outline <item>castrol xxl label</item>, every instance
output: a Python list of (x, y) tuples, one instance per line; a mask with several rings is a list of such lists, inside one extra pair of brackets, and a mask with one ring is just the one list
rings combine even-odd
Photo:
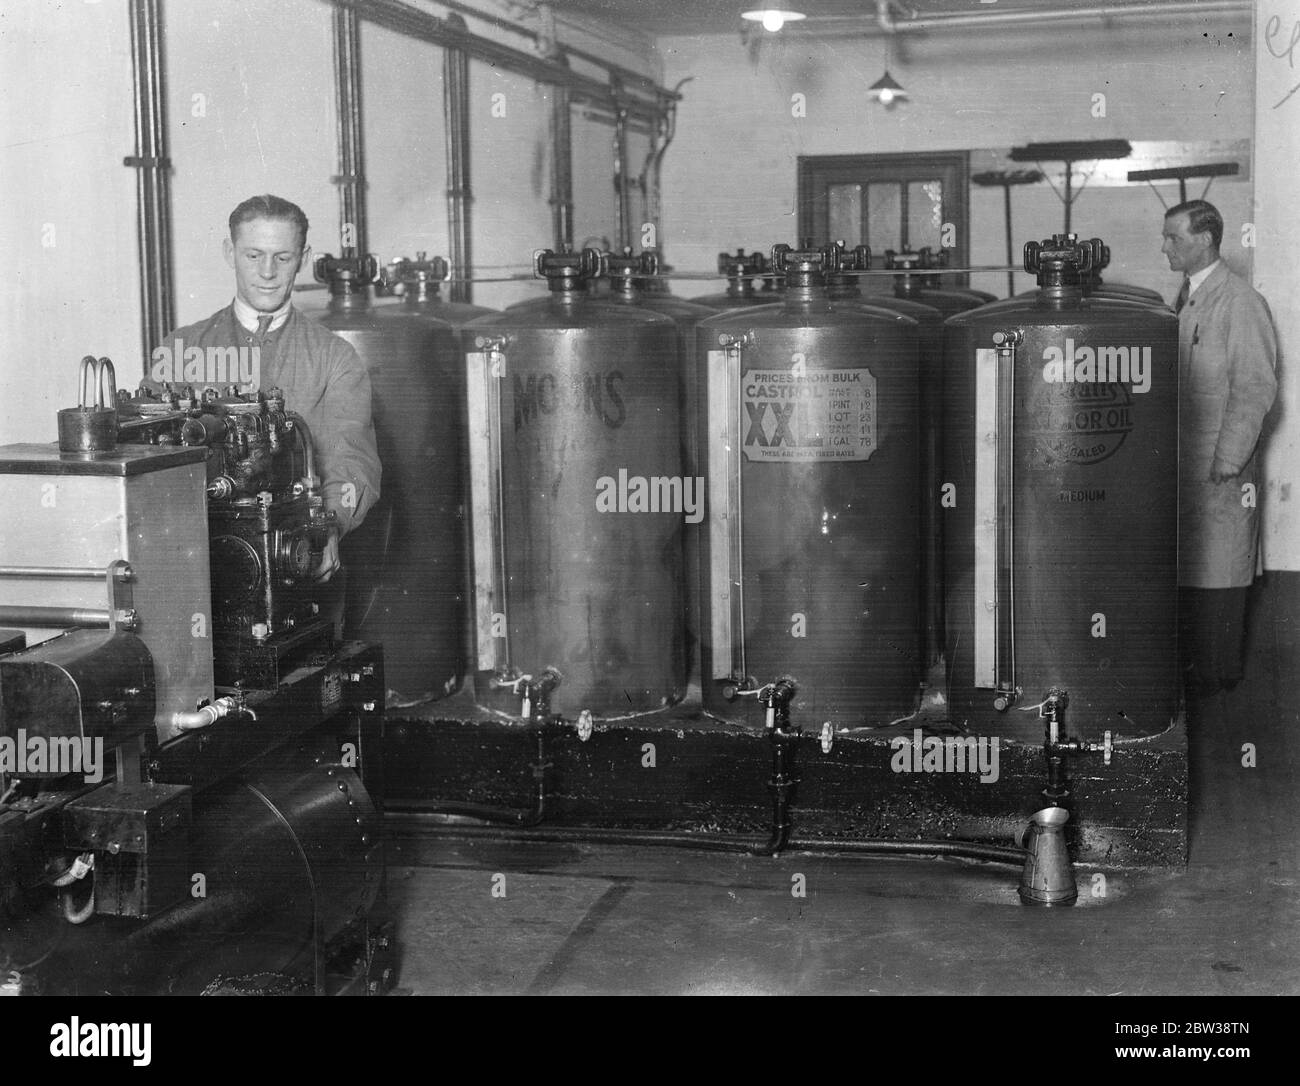
[(742, 449), (748, 461), (785, 461), (868, 460), (877, 447), (877, 389), (875, 376), (866, 368), (792, 371), (787, 369), (746, 371), (741, 375)]

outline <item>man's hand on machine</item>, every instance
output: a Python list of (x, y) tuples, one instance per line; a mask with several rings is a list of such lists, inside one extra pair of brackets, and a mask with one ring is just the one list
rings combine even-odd
[(337, 534), (331, 532), (322, 551), (321, 560), (313, 574), (313, 580), (320, 583), (329, 581), (340, 565)]

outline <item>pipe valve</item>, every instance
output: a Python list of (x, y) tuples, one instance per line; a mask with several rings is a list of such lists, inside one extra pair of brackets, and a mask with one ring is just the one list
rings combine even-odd
[[(792, 678), (783, 677), (765, 687), (758, 693), (759, 700), (766, 708), (765, 724), (768, 729), (779, 728), (783, 730), (790, 725), (789, 706), (798, 690), (797, 684)], [(798, 731), (797, 727), (793, 730)]]
[(790, 810), (799, 779), (795, 766), (796, 756), (801, 729), (790, 722), (789, 707), (798, 690), (796, 681), (786, 675), (762, 687), (758, 694), (759, 701), (766, 706), (766, 723), (773, 750), (773, 768), (768, 787), (773, 799), (773, 821), (771, 838), (759, 854), (776, 856), (784, 849), (789, 839), (793, 824)]
[(1100, 743), (1062, 736), (1061, 716), (1069, 704), (1068, 691), (1054, 686), (1048, 690), (1039, 708), (1041, 717), (1045, 720), (1044, 755), (1047, 763), (1048, 781), (1043, 793), (1050, 805), (1057, 805), (1070, 794), (1065, 775), (1065, 755), (1070, 754), (1085, 754), (1102, 753), (1104, 765), (1110, 765), (1114, 747), (1112, 734), (1108, 729)]

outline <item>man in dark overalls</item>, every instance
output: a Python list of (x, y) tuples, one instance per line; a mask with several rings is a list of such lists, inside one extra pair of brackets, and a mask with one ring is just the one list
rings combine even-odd
[(297, 205), (275, 196), (262, 194), (244, 201), (232, 211), (222, 253), (235, 274), (235, 295), (231, 303), (204, 320), (175, 330), (163, 340), (173, 358), (181, 358), (186, 347), (258, 348), (260, 388), (282, 388), (288, 409), (302, 416), (310, 430), (324, 508), (334, 513), (339, 532), (330, 538), (314, 577), (319, 581), (329, 580), (339, 565), (338, 540), (360, 524), (379, 496), (381, 471), (372, 419), (371, 386), (366, 367), (350, 344), (292, 306), (291, 296), (297, 275), (311, 260), (307, 217)]

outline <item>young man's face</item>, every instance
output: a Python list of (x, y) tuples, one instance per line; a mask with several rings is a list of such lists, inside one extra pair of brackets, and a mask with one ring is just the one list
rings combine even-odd
[(1192, 233), (1190, 229), (1190, 216), (1186, 211), (1166, 218), (1164, 222), (1162, 251), (1167, 257), (1171, 270), (1191, 275), (1210, 265), (1216, 257), (1210, 232)]
[(310, 257), (310, 249), (303, 246), (297, 227), (288, 221), (258, 218), (239, 223), (233, 241), (227, 237), (222, 246), (226, 261), (235, 271), (237, 296), (257, 311), (269, 313), (279, 309), (289, 297), (297, 275)]

